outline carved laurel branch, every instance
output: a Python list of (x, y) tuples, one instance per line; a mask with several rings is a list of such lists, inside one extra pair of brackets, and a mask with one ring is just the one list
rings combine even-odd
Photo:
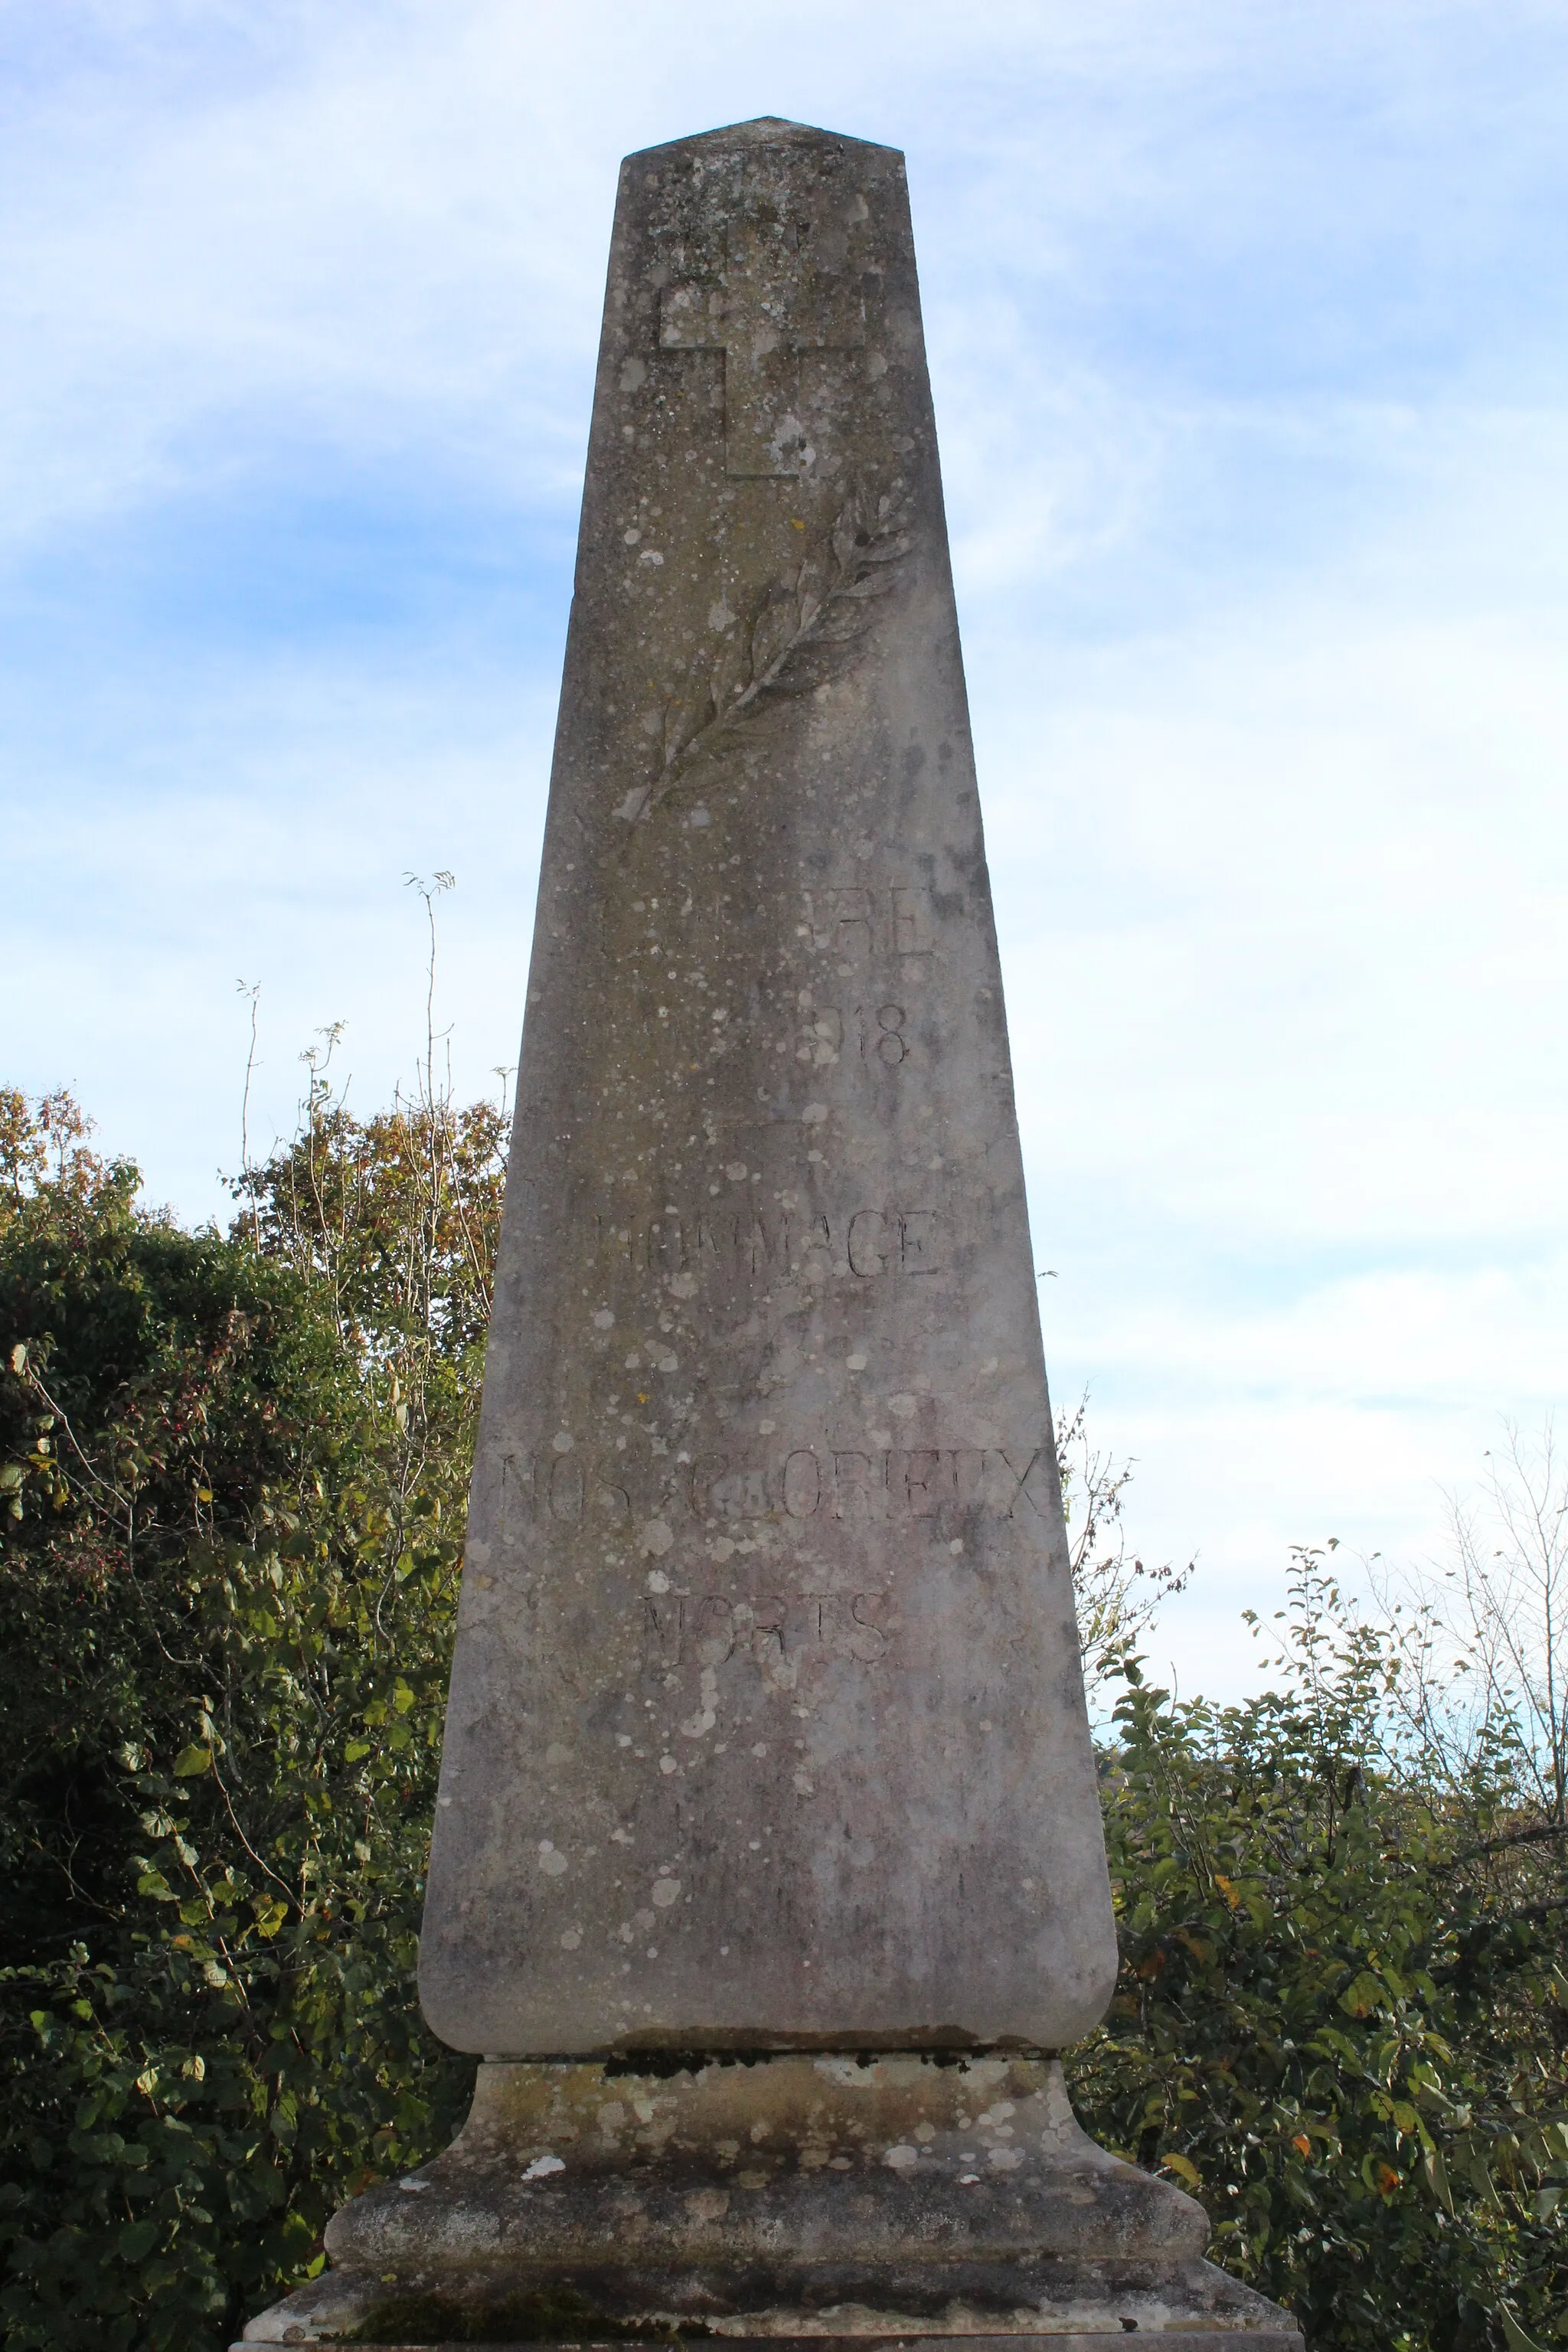
[(623, 813), (633, 822), (649, 819), (682, 775), (702, 753), (744, 730), (774, 695), (789, 690), (803, 657), (818, 647), (846, 644), (865, 634), (877, 619), (877, 602), (894, 589), (914, 543), (908, 524), (910, 499), (872, 496), (858, 483), (820, 545), (808, 552), (794, 574), (770, 586), (748, 630), (729, 642), (710, 675), (706, 694), (698, 703), (672, 698), (666, 707), (660, 771), (640, 796), (630, 796)]

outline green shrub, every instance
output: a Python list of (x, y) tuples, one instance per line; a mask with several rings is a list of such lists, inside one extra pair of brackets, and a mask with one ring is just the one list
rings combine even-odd
[(0, 1836), (13, 1885), (0, 2029), (8, 2074), (0, 2209), (9, 2273), (0, 2297), (8, 2347), (208, 2347), (314, 2262), (330, 2211), (363, 2180), (416, 2163), (452, 2137), (473, 2072), (425, 2032), (412, 1992), (425, 1853), (437, 1765), (503, 1129), (496, 1113), (397, 1112), (364, 1129), (313, 1090), (304, 1135), (250, 1180), (235, 1236), (187, 1233), (135, 1208), (135, 1171), (96, 1161), (71, 1106), (0, 1097), (0, 1458), (5, 1467), (0, 1640), (12, 1664), (0, 1695)]
[[(9, 2352), (218, 2352), (247, 2315), (319, 2265), (324, 2221), (354, 2189), (416, 2164), (452, 2137), (473, 2073), (420, 2023), (413, 1975), (506, 1135), (500, 1112), (421, 1099), (360, 1124), (314, 1076), (299, 1137), (240, 1182), (235, 1231), (188, 1233), (137, 1206), (135, 1170), (95, 1157), (74, 1106), (0, 1092), (0, 1846), (13, 1898), (0, 1925), (0, 2236), (6, 2262), (0, 2309)], [(1244, 1708), (1173, 1702), (1129, 1664), (1101, 1769), (1123, 1967), (1108, 2024), (1070, 2057), (1075, 2099), (1098, 2137), (1201, 2193), (1216, 2221), (1215, 2258), (1297, 2312), (1317, 2352), (1521, 2352), (1565, 2337), (1563, 2199), (1568, 2187), (1562, 1738), (1536, 1738), (1514, 1684), (1485, 1675), (1463, 1738), (1449, 1737), (1420, 1642), (1356, 1624), (1316, 1559), (1305, 1559), (1275, 1688)], [(1108, 1674), (1145, 1604), (1116, 1586), (1117, 1552), (1080, 1542)]]
[(1525, 2350), (1528, 2337), (1568, 2336), (1563, 2203), (1568, 2183), (1568, 1977), (1560, 1962), (1565, 1911), (1562, 1841), (1528, 1801), (1529, 1778), (1504, 1743), (1458, 1785), (1436, 1769), (1433, 1745), (1405, 1706), (1408, 1654), (1396, 1631), (1360, 1625), (1316, 1558), (1300, 1560), (1279, 1685), (1242, 1707), (1173, 1701), (1131, 1672), (1104, 1769), (1105, 1814), (1121, 1948), (1121, 1974), (1107, 2024), (1070, 2058), (1073, 2095), (1088, 2128), (1136, 2163), (1163, 2169), (1204, 2200), (1215, 2223), (1214, 2259), (1295, 2312), (1311, 2345), (1348, 2352)]

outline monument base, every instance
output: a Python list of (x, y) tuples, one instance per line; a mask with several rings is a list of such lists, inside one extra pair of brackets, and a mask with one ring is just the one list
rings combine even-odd
[(331, 2269), (248, 2324), (245, 2345), (589, 2345), (742, 2336), (826, 2347), (961, 2338), (968, 2352), (1006, 2336), (1070, 2337), (1080, 2352), (1108, 2352), (1129, 2334), (1180, 2332), (1185, 2352), (1224, 2336), (1215, 2352), (1301, 2352), (1290, 2315), (1201, 2259), (1209, 2223), (1194, 2200), (1098, 2148), (1074, 2120), (1058, 2061), (1040, 2057), (871, 2054), (699, 2059), (652, 2072), (649, 2061), (483, 2063), (469, 2119), (450, 2150), (400, 2181), (374, 2188), (342, 2210), (327, 2228)]

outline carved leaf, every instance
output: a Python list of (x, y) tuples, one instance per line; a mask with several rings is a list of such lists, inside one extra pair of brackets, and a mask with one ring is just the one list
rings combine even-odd
[(663, 765), (667, 772), (677, 763), (683, 750), (697, 730), (700, 719), (688, 702), (671, 698), (666, 704), (663, 736)]
[(860, 520), (857, 500), (852, 499), (837, 518), (831, 534), (832, 551), (840, 572), (848, 572), (854, 565), (857, 551), (857, 538), (860, 529)]
[(721, 716), (745, 687), (749, 668), (749, 651), (745, 641), (737, 630), (724, 640), (710, 674), (710, 690), (713, 713)]
[(866, 576), (847, 582), (838, 593), (843, 597), (863, 599), (879, 597), (888, 593), (897, 585), (896, 578), (888, 572), (871, 572)]
[(774, 582), (766, 591), (748, 636), (737, 633), (722, 646), (710, 674), (709, 694), (700, 705), (695, 698), (667, 703), (662, 776), (636, 814), (650, 817), (680, 772), (703, 750), (756, 715), (765, 698), (799, 690), (812, 673), (796, 669), (796, 657), (813, 647), (843, 645), (864, 634), (876, 619), (872, 607), (898, 584), (897, 569), (912, 552), (913, 538), (905, 527), (909, 499), (879, 498), (873, 516), (865, 488), (854, 486), (818, 552), (807, 554), (792, 578)]
[(858, 563), (877, 565), (901, 561), (910, 551), (911, 542), (907, 534), (900, 532), (889, 539), (870, 541), (858, 551)]
[(771, 589), (753, 626), (751, 643), (751, 676), (753, 683), (765, 676), (784, 650), (797, 635), (799, 625), (794, 593), (778, 583)]

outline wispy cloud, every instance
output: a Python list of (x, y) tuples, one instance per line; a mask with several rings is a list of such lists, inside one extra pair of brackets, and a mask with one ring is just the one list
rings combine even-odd
[(1567, 30), (1555, 5), (1278, 0), (799, 6), (786, 26), (700, 0), (674, 12), (605, 0), (548, 14), (500, 0), (11, 2), (0, 110), (0, 726), (6, 800), (6, 1069), (31, 1085), (74, 1081), (161, 1195), (205, 1211), (237, 1149), (241, 976), (263, 982), (262, 1118), (288, 1119), (300, 1044), (337, 1017), (363, 1096), (384, 1095), (417, 1035), (420, 948), (401, 873), (456, 867), (442, 976), (461, 1075), (477, 1087), (514, 1051), (616, 165), (627, 148), (765, 110), (826, 122), (907, 148), (1028, 1154), (1057, 1387), (1092, 1382), (1104, 1433), (1140, 1455), (1139, 1529), (1150, 1549), (1206, 1562), (1170, 1629), (1191, 1685), (1241, 1597), (1256, 1601), (1298, 1536), (1419, 1549), (1494, 1422), (1562, 1392), (1565, 1104), (1560, 1013), (1565, 814)]

